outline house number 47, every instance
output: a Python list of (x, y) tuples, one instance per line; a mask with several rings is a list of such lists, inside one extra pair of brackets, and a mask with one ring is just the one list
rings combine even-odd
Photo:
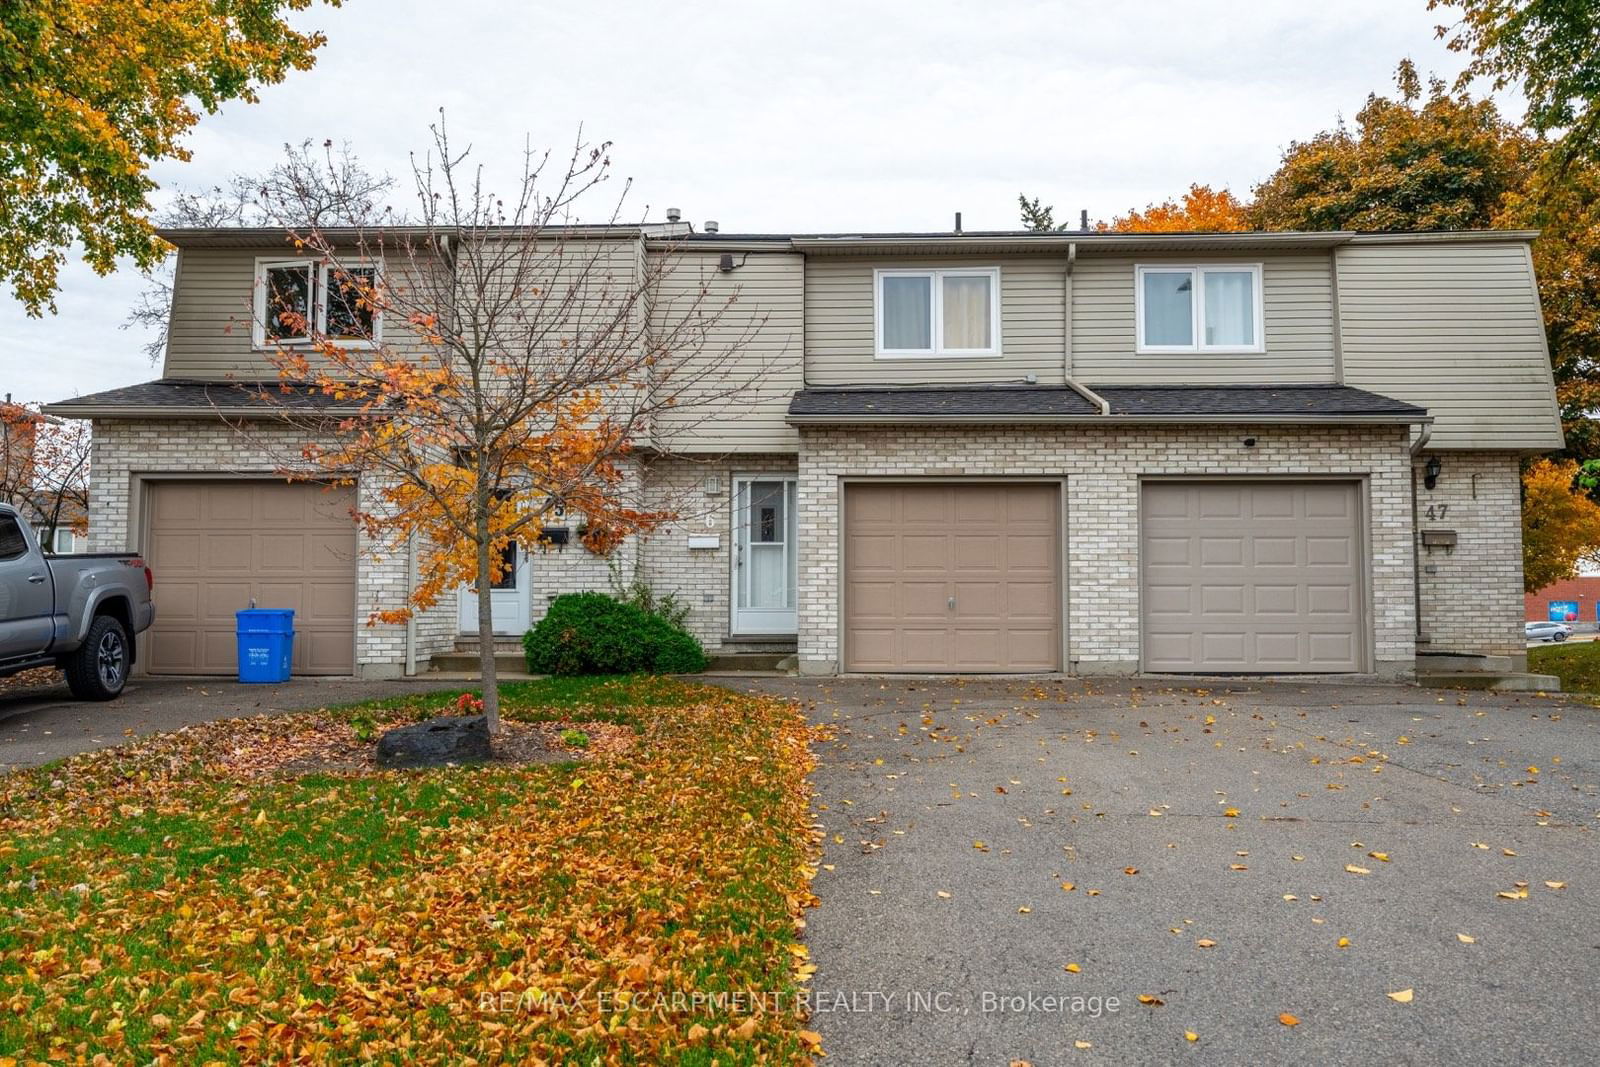
[(1447, 504), (1429, 505), (1426, 511), (1426, 518), (1430, 521), (1444, 520), (1451, 505)]

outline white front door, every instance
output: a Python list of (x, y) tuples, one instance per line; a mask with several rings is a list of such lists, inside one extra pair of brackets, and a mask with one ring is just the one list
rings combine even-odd
[[(513, 543), (506, 545), (502, 555), (508, 565), (501, 579), (492, 586), (490, 595), (494, 634), (520, 636), (529, 629), (530, 621), (530, 586), (528, 557), (521, 547)], [(460, 628), (464, 635), (476, 635), (478, 631), (478, 599), (476, 589), (470, 586), (462, 586), (459, 596)]]
[(732, 631), (736, 635), (791, 635), (797, 633), (797, 551), (796, 480), (791, 477), (754, 476), (736, 478), (733, 505), (734, 542)]

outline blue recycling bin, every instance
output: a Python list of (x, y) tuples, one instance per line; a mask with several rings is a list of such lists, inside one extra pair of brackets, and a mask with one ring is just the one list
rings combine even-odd
[(284, 682), (290, 679), (293, 638), (293, 610), (265, 609), (250, 609), (237, 611), (238, 678), (241, 683), (275, 683)]

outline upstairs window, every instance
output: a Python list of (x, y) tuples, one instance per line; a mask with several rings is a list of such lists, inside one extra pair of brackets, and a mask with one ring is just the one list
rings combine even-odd
[(1137, 350), (1142, 353), (1179, 352), (1251, 353), (1264, 351), (1262, 312), (1262, 267), (1258, 264), (1180, 266), (1140, 266), (1136, 268)]
[(312, 330), (335, 343), (357, 345), (381, 341), (381, 315), (376, 313), (370, 297), (381, 276), (380, 264), (371, 260), (351, 260), (334, 265), (308, 260), (260, 260), (256, 268), (253, 330), (256, 347), (310, 343)]
[(876, 355), (887, 358), (996, 356), (1000, 350), (998, 313), (999, 268), (929, 270), (880, 270), (876, 272)]

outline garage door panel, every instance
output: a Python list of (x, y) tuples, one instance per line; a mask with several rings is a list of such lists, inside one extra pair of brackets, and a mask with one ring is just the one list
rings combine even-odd
[[(845, 666), (860, 671), (1014, 671), (1055, 669), (1059, 663), (1059, 489), (1055, 485), (918, 483), (848, 485), (845, 492)], [(866, 588), (866, 577), (893, 587), (893, 598)]]
[(858, 572), (891, 568), (896, 564), (896, 540), (892, 534), (869, 535), (857, 534), (848, 537), (846, 548), (852, 559), (856, 561)]
[(904, 490), (901, 499), (901, 521), (908, 523), (938, 524), (946, 527), (951, 520), (949, 496), (941, 489), (930, 488)]
[(1013, 624), (1029, 621), (1052, 621), (1057, 613), (1059, 597), (1056, 584), (1053, 579), (1031, 581), (1008, 581), (1005, 585), (1005, 612)]
[(988, 535), (956, 535), (953, 540), (953, 562), (956, 569), (972, 570), (1001, 571), (1005, 565), (1005, 542)]
[(948, 535), (944, 534), (918, 534), (908, 533), (901, 536), (898, 551), (899, 568), (903, 570), (931, 570), (943, 573), (948, 569), (950, 548)]
[(1191, 561), (1191, 551), (1194, 546), (1188, 537), (1167, 537), (1153, 536), (1146, 540), (1145, 551), (1146, 562), (1150, 566), (1188, 566)]
[(147, 554), (156, 582), (157, 616), (148, 639), (148, 668), (154, 673), (234, 673), (236, 666), (235, 613), (254, 601), (257, 607), (295, 610), (294, 670), (298, 673), (348, 674), (354, 671), (356, 529), (349, 512), (354, 490), (268, 481), (156, 481), (147, 488), (146, 506), (150, 519)]
[(1000, 620), (1006, 613), (1006, 586), (1002, 583), (991, 581), (958, 581), (953, 584), (953, 593), (963, 618), (969, 618), (975, 616)]
[(1306, 566), (1329, 566), (1348, 567), (1354, 563), (1353, 545), (1349, 537), (1307, 537), (1305, 541)]
[(1258, 584), (1253, 587), (1254, 604), (1252, 609), (1258, 614), (1296, 614), (1300, 609), (1299, 585), (1272, 585)]
[(1142, 640), (1145, 666), (1155, 671), (1358, 671), (1363, 666), (1366, 630), (1358, 484), (1351, 482), (1196, 482), (1148, 482), (1141, 491)]
[(1203, 614), (1210, 616), (1222, 614), (1242, 616), (1245, 612), (1247, 592), (1245, 586), (1232, 584), (1206, 585), (1201, 587), (1200, 609)]
[(906, 580), (898, 584), (898, 612), (893, 612), (903, 618), (944, 620), (947, 613), (948, 585), (943, 581)]
[(896, 587), (892, 582), (874, 581), (855, 581), (847, 586), (846, 593), (862, 619), (894, 618), (896, 614)]
[(1171, 585), (1161, 584), (1147, 586), (1145, 592), (1145, 605), (1148, 613), (1154, 616), (1173, 614), (1187, 615), (1191, 610), (1193, 587), (1189, 585)]

